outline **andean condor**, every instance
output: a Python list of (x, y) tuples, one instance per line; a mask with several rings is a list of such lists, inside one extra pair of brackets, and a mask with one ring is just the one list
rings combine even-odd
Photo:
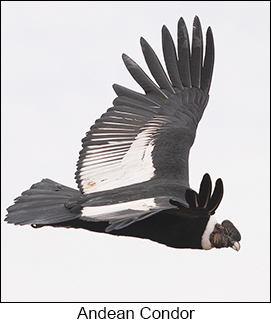
[(190, 51), (188, 32), (182, 17), (178, 23), (177, 51), (167, 26), (162, 27), (162, 45), (167, 75), (153, 49), (144, 38), (140, 39), (143, 54), (150, 71), (156, 83), (127, 55), (121, 55), (129, 72), (145, 93), (140, 93), (116, 84), (113, 87), (117, 95), (112, 107), (97, 120), (83, 140), (75, 176), (79, 190), (70, 188), (48, 179), (35, 184), (15, 200), (15, 204), (9, 207), (7, 216), (5, 220), (9, 223), (24, 225), (29, 224), (36, 228), (47, 226), (73, 228), (79, 228), (116, 235), (144, 238), (175, 248), (205, 249), (230, 247), (238, 251), (240, 247), (240, 233), (230, 221), (226, 220), (219, 225), (213, 215), (221, 202), (223, 191), (222, 179), (217, 179), (213, 193), (209, 174), (204, 174), (198, 194), (189, 187), (188, 156), (194, 141), (197, 127), (208, 101), (214, 62), (214, 45), (211, 27), (207, 29), (204, 59), (203, 58), (203, 38), (199, 18), (195, 17), (193, 24), (192, 46)]

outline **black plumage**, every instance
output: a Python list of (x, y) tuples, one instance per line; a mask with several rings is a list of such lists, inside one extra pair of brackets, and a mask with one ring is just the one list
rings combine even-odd
[(122, 55), (124, 63), (131, 75), (146, 93), (140, 93), (116, 84), (113, 87), (117, 95), (112, 107), (97, 120), (83, 140), (75, 176), (79, 191), (47, 179), (35, 184), (15, 200), (15, 204), (8, 208), (7, 222), (21, 225), (30, 224), (36, 228), (44, 226), (80, 228), (117, 235), (145, 238), (176, 248), (188, 248), (205, 249), (229, 247), (239, 250), (241, 235), (230, 221), (226, 220), (219, 225), (212, 216), (218, 207), (223, 195), (223, 184), (221, 179), (217, 179), (213, 193), (210, 176), (205, 173), (198, 194), (189, 187), (189, 177), (188, 164), (189, 152), (195, 138), (197, 126), (208, 102), (214, 62), (214, 44), (211, 28), (207, 29), (205, 51), (199, 18), (195, 17), (193, 25), (192, 43), (190, 48), (188, 32), (183, 17), (178, 22), (177, 51), (167, 27), (162, 27), (162, 43), (166, 72), (151, 46), (144, 38), (140, 39), (143, 55), (155, 82), (126, 54)]

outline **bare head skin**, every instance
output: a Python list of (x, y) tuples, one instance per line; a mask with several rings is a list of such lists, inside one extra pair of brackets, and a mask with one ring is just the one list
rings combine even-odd
[(216, 224), (213, 231), (210, 236), (210, 240), (212, 247), (217, 248), (225, 248), (230, 247), (237, 251), (241, 250), (240, 249), (240, 245), (239, 241), (241, 240), (241, 236), (239, 232), (233, 224), (228, 220), (224, 220), (221, 224)]

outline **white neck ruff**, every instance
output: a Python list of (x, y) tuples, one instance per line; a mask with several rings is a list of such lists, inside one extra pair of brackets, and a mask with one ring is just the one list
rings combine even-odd
[(214, 227), (217, 222), (216, 218), (214, 216), (210, 216), (210, 218), (208, 222), (204, 232), (202, 236), (201, 243), (203, 249), (208, 250), (212, 248), (210, 240), (210, 234), (213, 232), (214, 228)]

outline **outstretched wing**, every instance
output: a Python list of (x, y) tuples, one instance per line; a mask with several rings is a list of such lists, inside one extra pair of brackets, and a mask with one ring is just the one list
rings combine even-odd
[[(123, 60), (128, 70), (136, 81), (143, 89), (145, 94), (139, 93), (119, 85), (113, 86), (118, 97), (113, 101), (114, 106), (98, 119), (82, 141), (83, 145), (77, 165), (76, 179), (79, 188), (84, 195), (88, 195), (89, 200), (84, 205), (88, 212), (83, 212), (89, 219), (117, 221), (124, 221), (124, 209), (129, 210), (132, 215), (128, 214), (125, 221), (133, 221), (143, 214), (152, 214), (164, 207), (169, 207), (169, 195), (185, 203), (185, 190), (189, 188), (188, 173), (188, 162), (189, 152), (194, 140), (198, 123), (201, 118), (208, 101), (208, 96), (212, 75), (214, 59), (214, 47), (212, 34), (210, 26), (207, 31), (205, 53), (203, 61), (203, 43), (201, 27), (199, 19), (195, 17), (193, 25), (192, 45), (190, 50), (189, 39), (186, 26), (182, 17), (178, 23), (178, 41), (177, 52), (171, 36), (167, 28), (163, 25), (162, 32), (162, 41), (164, 58), (168, 76), (150, 45), (142, 37), (140, 42), (145, 59), (150, 71), (156, 82), (152, 81), (147, 75), (131, 58), (123, 54)], [(112, 216), (106, 215), (105, 206), (112, 205), (116, 206)], [(97, 210), (97, 205), (102, 210), (101, 215)], [(94, 212), (93, 204), (96, 208)]]

